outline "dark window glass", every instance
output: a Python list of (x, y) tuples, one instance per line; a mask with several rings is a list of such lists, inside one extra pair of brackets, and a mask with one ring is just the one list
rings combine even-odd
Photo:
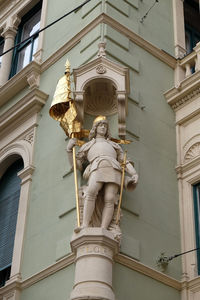
[[(193, 187), (194, 201), (194, 205), (195, 221), (196, 239), (196, 247), (199, 248), (200, 246), (200, 183), (199, 183)], [(197, 250), (197, 255), (198, 271), (198, 275), (200, 275), (200, 250)]]
[(184, 3), (184, 13), (185, 27), (185, 31), (186, 47), (187, 53), (190, 53), (198, 42), (200, 41), (200, 15), (199, 4), (199, 0), (185, 0)]
[(9, 279), (10, 269), (12, 261), (13, 250), (15, 234), (16, 226), (18, 211), (18, 206), (20, 194), (20, 183), (21, 181), (17, 174), (23, 167), (23, 160), (18, 160), (9, 167), (0, 180), (0, 286), (2, 286), (6, 283), (4, 282)]
[(35, 33), (37, 34), (32, 37), (32, 38), (19, 45), (14, 51), (13, 54), (13, 58), (11, 72), (10, 77), (11, 77), (21, 70), (33, 60), (33, 56), (37, 50), (38, 42), (38, 35), (37, 33), (40, 28), (41, 8), (42, 4), (41, 0), (30, 12), (23, 17), (18, 29), (18, 32), (16, 38), (16, 44), (22, 42), (26, 39), (33, 35)]
[(2, 56), (4, 45), (4, 40), (1, 36), (0, 39), (0, 66), (1, 68), (2, 57), (1, 54)]

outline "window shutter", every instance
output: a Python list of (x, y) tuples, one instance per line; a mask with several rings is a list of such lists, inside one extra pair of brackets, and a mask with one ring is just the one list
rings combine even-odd
[(20, 159), (10, 166), (7, 170), (3, 176), (0, 181), (0, 271), (1, 271), (10, 266), (12, 262), (12, 258), (14, 242), (18, 210), (18, 206), (20, 194), (20, 179), (17, 174), (23, 167), (23, 161)]

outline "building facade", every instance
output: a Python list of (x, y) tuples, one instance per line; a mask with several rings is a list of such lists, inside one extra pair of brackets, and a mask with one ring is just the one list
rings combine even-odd
[[(200, 173), (200, 96), (199, 78), (200, 74), (199, 13), (198, 0), (176, 0), (165, 1), (133, 0), (92, 0), (78, 8), (82, 1), (59, 0), (59, 3), (51, 0), (24, 0), (0, 1), (0, 55), (13, 47), (11, 51), (1, 56), (0, 79), (0, 283), (0, 300), (69, 299), (74, 284), (75, 255), (69, 245), (76, 223), (74, 180), (66, 152), (68, 138), (57, 123), (49, 117), (49, 111), (58, 79), (64, 74), (66, 59), (70, 61), (72, 72), (72, 91), (84, 128), (90, 129), (94, 118), (99, 114), (105, 114), (109, 120), (111, 135), (115, 138), (124, 138), (132, 140), (131, 144), (124, 146), (139, 175), (139, 183), (132, 193), (124, 192), (122, 203), (122, 218), (121, 222), (122, 238), (119, 252), (114, 256), (113, 273), (113, 288), (116, 299), (150, 299), (197, 300), (200, 294), (200, 255), (198, 251), (193, 251), (167, 262), (166, 257), (200, 247), (199, 228)], [(72, 10), (73, 12), (41, 33), (37, 32)]]

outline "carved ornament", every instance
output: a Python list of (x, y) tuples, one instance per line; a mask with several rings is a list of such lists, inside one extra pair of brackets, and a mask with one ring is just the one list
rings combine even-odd
[(195, 97), (200, 94), (200, 88), (198, 88), (192, 91), (192, 92), (188, 94), (184, 97), (180, 99), (173, 104), (172, 103), (172, 108), (174, 109), (181, 108), (179, 107), (185, 104), (185, 103), (189, 101), (194, 97)]
[(190, 161), (198, 156), (200, 156), (200, 142), (198, 142), (196, 143), (190, 147), (188, 151), (186, 153), (184, 159), (185, 162), (189, 162)]
[(98, 74), (102, 74), (106, 73), (106, 70), (105, 65), (104, 67), (101, 63), (100, 65), (96, 67), (96, 71)]

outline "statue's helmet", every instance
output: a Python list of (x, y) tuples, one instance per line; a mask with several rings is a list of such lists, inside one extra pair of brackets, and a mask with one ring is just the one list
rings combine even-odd
[(106, 116), (98, 115), (100, 116), (98, 116), (94, 119), (93, 124), (94, 125), (99, 122), (102, 121), (106, 121), (107, 123), (107, 119)]

